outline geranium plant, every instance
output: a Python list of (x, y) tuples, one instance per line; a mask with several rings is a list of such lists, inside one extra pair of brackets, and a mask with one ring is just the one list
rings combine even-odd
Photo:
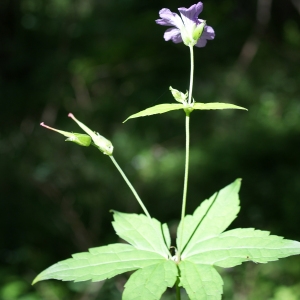
[(203, 4), (199, 2), (188, 8), (179, 8), (180, 16), (165, 8), (159, 11), (160, 19), (156, 20), (157, 25), (170, 26), (164, 33), (164, 39), (176, 43), (182, 43), (189, 48), (191, 60), (190, 81), (188, 92), (184, 93), (171, 87), (170, 90), (177, 103), (160, 104), (146, 109), (131, 116), (125, 120), (146, 116), (165, 113), (174, 110), (181, 110), (185, 112), (186, 149), (181, 218), (177, 231), (176, 245), (172, 245), (168, 227), (152, 217), (135, 190), (113, 156), (113, 145), (109, 140), (90, 129), (70, 113), (69, 117), (75, 121), (85, 133), (72, 133), (54, 129), (41, 122), (42, 126), (55, 131), (67, 137), (66, 141), (70, 141), (82, 146), (94, 146), (110, 158), (128, 185), (143, 210), (144, 214), (131, 214), (112, 211), (114, 220), (112, 224), (118, 236), (129, 243), (117, 243), (90, 249), (86, 252), (75, 254), (69, 259), (56, 263), (42, 272), (34, 279), (33, 283), (43, 280), (52, 279), (76, 282), (90, 280), (94, 282), (104, 280), (125, 272), (134, 271), (125, 285), (123, 299), (131, 299), (150, 300), (159, 299), (168, 287), (176, 287), (176, 299), (181, 299), (181, 288), (185, 289), (190, 299), (197, 300), (207, 299), (214, 300), (221, 299), (223, 290), (223, 280), (216, 270), (215, 266), (226, 268), (235, 266), (248, 261), (253, 261), (257, 263), (264, 263), (292, 255), (300, 254), (300, 243), (251, 228), (241, 228), (225, 231), (236, 217), (240, 209), (240, 204), (238, 195), (241, 183), (239, 178), (204, 201), (197, 207), (192, 215), (186, 215), (186, 208), (189, 166), (189, 146), (190, 142), (189, 127), (191, 113), (195, 110), (247, 109), (236, 105), (225, 103), (198, 103), (193, 97), (194, 60), (193, 55), (194, 46), (200, 48), (206, 45), (208, 40), (214, 39), (215, 35), (213, 28), (207, 25), (205, 20), (197, 18), (203, 9)]

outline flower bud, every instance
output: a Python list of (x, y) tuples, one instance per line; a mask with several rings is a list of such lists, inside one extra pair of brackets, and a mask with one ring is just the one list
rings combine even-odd
[(184, 94), (181, 92), (175, 89), (174, 89), (170, 86), (169, 88), (175, 100), (181, 103), (187, 102), (186, 101), (186, 100), (188, 96), (188, 92), (185, 93), (187, 94)]
[(85, 134), (75, 133), (67, 132), (59, 130), (56, 129), (46, 125), (42, 122), (40, 125), (46, 128), (57, 132), (63, 135), (68, 138), (64, 141), (68, 141), (73, 142), (81, 146), (83, 146), (87, 147), (91, 144), (91, 140), (92, 140), (90, 136)]
[(113, 146), (111, 142), (102, 136), (98, 133), (94, 132), (90, 129), (84, 124), (76, 119), (74, 115), (71, 113), (69, 113), (68, 116), (74, 120), (92, 139), (93, 143), (93, 145), (99, 149), (102, 152), (107, 155), (112, 155), (113, 151)]

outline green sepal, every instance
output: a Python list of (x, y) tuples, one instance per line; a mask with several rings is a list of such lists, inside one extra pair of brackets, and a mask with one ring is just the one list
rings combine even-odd
[(85, 134), (75, 133), (73, 133), (72, 136), (68, 137), (65, 141), (72, 142), (76, 143), (76, 144), (87, 147), (90, 145), (92, 140), (91, 137)]
[(203, 21), (202, 23), (197, 26), (194, 30), (192, 34), (192, 36), (194, 40), (195, 41), (197, 42), (201, 36), (203, 32), (205, 25), (206, 25), (206, 21)]

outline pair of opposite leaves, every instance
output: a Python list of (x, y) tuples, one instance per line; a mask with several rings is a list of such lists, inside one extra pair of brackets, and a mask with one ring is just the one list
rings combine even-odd
[(176, 281), (179, 280), (179, 286), (183, 287), (191, 300), (216, 300), (221, 299), (223, 288), (223, 280), (213, 266), (228, 268), (236, 266), (243, 262), (251, 260), (257, 263), (264, 263), (300, 253), (300, 243), (296, 241), (286, 240), (278, 236), (271, 235), (266, 231), (262, 231), (251, 228), (235, 229), (224, 232), (236, 217), (240, 209), (238, 193), (240, 188), (241, 180), (237, 179), (236, 181), (222, 189), (200, 205), (195, 211), (193, 215), (186, 215), (184, 219), (184, 228), (182, 232), (180, 223), (178, 228), (177, 247), (181, 254), (180, 262), (176, 263), (170, 255), (171, 240), (167, 224), (162, 224), (154, 218), (150, 219), (144, 215), (128, 214), (113, 211), (113, 226), (117, 234), (130, 244), (120, 243), (89, 249), (89, 252), (74, 254), (73, 258), (58, 262), (41, 273), (36, 277), (33, 283), (43, 280), (56, 279), (75, 282), (88, 280), (99, 281), (107, 279), (128, 271), (138, 270), (130, 276), (126, 284), (122, 299), (151, 300), (159, 299), (168, 287), (173, 287)]

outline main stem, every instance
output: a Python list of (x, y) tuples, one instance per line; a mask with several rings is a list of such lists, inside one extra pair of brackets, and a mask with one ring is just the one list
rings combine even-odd
[(181, 296), (179, 284), (179, 280), (177, 277), (176, 286), (176, 300), (181, 300)]
[[(180, 261), (181, 254), (184, 245), (182, 245), (184, 228), (184, 220), (186, 208), (187, 192), (188, 183), (189, 161), (189, 155), (190, 135), (189, 128), (190, 120), (190, 116), (189, 118), (190, 113), (187, 109), (186, 112), (186, 119), (185, 123), (186, 135), (186, 145), (185, 166), (184, 182), (183, 193), (182, 205), (181, 218), (181, 230), (179, 243), (179, 247), (178, 251), (177, 260)], [(190, 50), (190, 59), (191, 63), (190, 78), (189, 93), (188, 104), (191, 104), (192, 102), (193, 79), (194, 75), (194, 63), (193, 46), (189, 46)]]
[(190, 141), (189, 128), (189, 124), (190, 118), (188, 114), (186, 116), (185, 128), (186, 126), (186, 147), (185, 166), (184, 180), (183, 195), (182, 203), (181, 218), (181, 230), (179, 247), (178, 252), (178, 260), (180, 260), (180, 257), (183, 245), (182, 244), (183, 235), (184, 227), (184, 220), (186, 208), (187, 193), (188, 181), (189, 161), (189, 145)]
[(143, 203), (136, 191), (130, 182), (125, 174), (116, 161), (112, 155), (109, 156), (114, 164), (118, 170), (129, 187), (133, 193), (144, 212), (149, 219), (151, 219), (151, 217), (149, 213)]

